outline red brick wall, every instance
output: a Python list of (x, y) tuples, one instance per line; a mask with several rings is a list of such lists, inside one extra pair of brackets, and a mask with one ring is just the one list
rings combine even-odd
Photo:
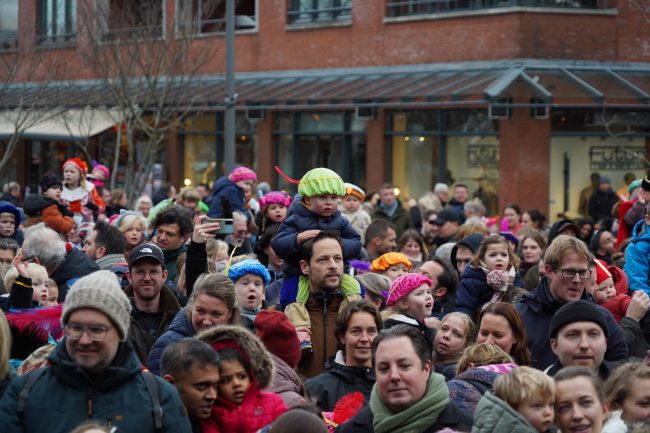
[(377, 190), (388, 178), (386, 171), (386, 147), (384, 142), (385, 116), (383, 110), (378, 110), (376, 119), (371, 120), (367, 123), (366, 136), (366, 190), (369, 191)]

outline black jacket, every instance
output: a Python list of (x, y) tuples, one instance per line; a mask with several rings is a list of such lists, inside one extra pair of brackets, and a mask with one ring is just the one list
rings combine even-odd
[(96, 271), (100, 270), (99, 266), (87, 256), (82, 251), (67, 244), (66, 248), (71, 248), (67, 253), (64, 261), (49, 277), (56, 282), (59, 290), (58, 301), (60, 303), (64, 302), (69, 289), (78, 279)]

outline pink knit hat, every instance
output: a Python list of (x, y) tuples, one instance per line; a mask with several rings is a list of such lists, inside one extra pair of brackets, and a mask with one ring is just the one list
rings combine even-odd
[(259, 204), (261, 209), (263, 210), (271, 204), (280, 204), (286, 207), (290, 207), (292, 200), (291, 196), (284, 192), (280, 191), (271, 191), (259, 199)]
[(241, 181), (245, 181), (249, 180), (256, 181), (257, 177), (256, 173), (252, 170), (246, 167), (242, 166), (234, 169), (232, 171), (228, 176), (228, 179), (235, 183)]
[(424, 284), (425, 284), (432, 288), (433, 281), (429, 278), (421, 274), (415, 273), (408, 273), (400, 276), (391, 284), (388, 295), (387, 304), (389, 306), (395, 305), (398, 301), (409, 295), (410, 293)]

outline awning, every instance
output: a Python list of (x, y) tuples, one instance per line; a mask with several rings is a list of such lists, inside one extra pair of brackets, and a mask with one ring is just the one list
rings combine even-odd
[(23, 138), (71, 141), (88, 138), (98, 134), (110, 128), (119, 122), (119, 115), (117, 111), (87, 108), (85, 109), (68, 109), (46, 110), (41, 109), (23, 110), (11, 110), (0, 112), (0, 139), (5, 139), (18, 132)]

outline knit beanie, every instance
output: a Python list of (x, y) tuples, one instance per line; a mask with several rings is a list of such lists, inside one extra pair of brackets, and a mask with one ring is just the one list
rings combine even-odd
[(22, 219), (21, 213), (19, 209), (9, 202), (5, 201), (0, 201), (0, 213), (8, 213), (13, 215), (16, 228), (21, 223)]
[(60, 322), (65, 326), (73, 312), (79, 309), (90, 308), (105, 314), (115, 325), (120, 337), (124, 342), (128, 333), (130, 322), (131, 305), (127, 296), (121, 288), (116, 276), (113, 272), (106, 270), (99, 270), (79, 279), (71, 288), (67, 294)]
[(39, 184), (41, 188), (41, 192), (44, 193), (49, 189), (55, 187), (59, 187), (57, 188), (63, 189), (63, 185), (61, 179), (56, 173), (52, 172), (46, 172), (43, 176)]
[(643, 180), (641, 179), (636, 179), (629, 184), (628, 188), (628, 192), (631, 194), (636, 188), (641, 187), (642, 187), (642, 184)]
[(343, 181), (339, 175), (333, 171), (324, 167), (320, 167), (308, 171), (301, 179), (298, 186), (298, 192), (305, 197), (311, 197), (326, 194), (330, 194), (342, 197), (345, 195), (345, 189)]
[(88, 169), (86, 162), (77, 157), (73, 158), (71, 158), (64, 162), (62, 166), (64, 169), (67, 165), (71, 164), (73, 165), (82, 172), (82, 177), (86, 177)]
[(288, 207), (291, 205), (292, 200), (291, 196), (284, 192), (280, 191), (271, 191), (259, 199), (259, 204), (262, 211), (267, 207), (272, 204), (279, 204)]
[(599, 183), (602, 184), (604, 183), (607, 184), (611, 185), (611, 181), (610, 177), (605, 175), (601, 175)]
[(264, 265), (263, 265), (257, 260), (251, 259), (247, 259), (231, 265), (228, 272), (228, 276), (234, 283), (240, 278), (247, 274), (253, 274), (262, 278), (265, 286), (269, 284), (271, 280), (270, 274)]
[(232, 172), (228, 175), (228, 179), (236, 183), (240, 181), (247, 181), (249, 180), (256, 181), (257, 177), (256, 173), (252, 170), (246, 167), (242, 166), (241, 167), (237, 167), (231, 171)]
[(596, 283), (599, 284), (609, 278), (613, 278), (611, 272), (609, 271), (607, 263), (603, 261), (598, 259), (594, 259), (595, 265), (596, 263), (595, 269), (597, 277), (596, 279)]
[(372, 272), (382, 272), (386, 270), (390, 267), (394, 265), (401, 264), (405, 265), (410, 271), (412, 267), (412, 264), (408, 258), (404, 254), (396, 252), (387, 253), (372, 261), (370, 268)]
[(427, 285), (431, 288), (433, 284), (433, 281), (425, 275), (413, 273), (408, 273), (400, 276), (391, 284), (388, 295), (387, 302), (387, 306), (393, 306), (400, 300), (406, 297), (413, 291), (423, 285)]
[(550, 327), (550, 338), (556, 338), (559, 331), (565, 326), (572, 323), (585, 321), (595, 323), (601, 327), (605, 335), (608, 336), (608, 328), (605, 316), (594, 303), (586, 300), (578, 300), (566, 304), (559, 309), (554, 315), (551, 320)]
[(104, 180), (107, 180), (110, 176), (110, 172), (108, 168), (105, 165), (101, 164), (96, 164), (98, 165), (94, 165), (93, 171), (96, 170), (97, 170), (101, 171), (104, 175)]
[(649, 191), (650, 191), (650, 176), (646, 176), (642, 181), (641, 186), (644, 190)]
[(283, 312), (276, 311), (264, 310), (259, 312), (255, 319), (254, 325), (256, 329), (256, 334), (263, 343), (269, 352), (286, 362), (291, 368), (295, 368), (298, 364), (301, 358), (301, 352), (300, 343), (294, 326)]
[(351, 195), (357, 198), (361, 201), (363, 202), (365, 198), (365, 192), (359, 187), (353, 184), (349, 183), (344, 183), (345, 191), (345, 195)]

